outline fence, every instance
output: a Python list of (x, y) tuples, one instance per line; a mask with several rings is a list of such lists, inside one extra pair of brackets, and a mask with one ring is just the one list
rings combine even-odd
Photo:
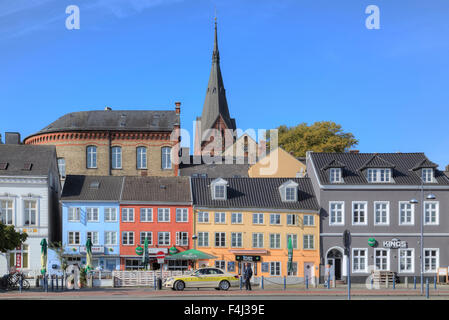
[[(145, 286), (155, 286), (156, 279), (160, 277), (161, 273), (160, 271), (112, 271), (113, 286), (116, 287)], [(175, 276), (182, 275), (186, 273), (185, 271), (162, 271), (162, 279), (165, 279), (171, 276)]]

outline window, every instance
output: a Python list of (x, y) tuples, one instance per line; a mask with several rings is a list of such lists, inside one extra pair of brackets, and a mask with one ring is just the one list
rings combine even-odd
[(207, 212), (198, 212), (198, 223), (209, 223), (209, 213)]
[(227, 261), (221, 260), (216, 260), (215, 263), (215, 268), (219, 268), (220, 269), (225, 270), (226, 262)]
[(344, 225), (344, 202), (330, 202), (329, 205), (330, 209), (329, 210), (330, 217), (329, 222), (330, 225)]
[(171, 148), (169, 147), (164, 147), (161, 149), (162, 159), (162, 169), (170, 169), (172, 168), (171, 157)]
[(287, 275), (290, 276), (297, 276), (298, 264), (297, 262), (292, 262), (292, 270), (289, 270), (288, 266), (288, 262), (287, 265)]
[(365, 249), (353, 249), (352, 252), (352, 272), (367, 272), (367, 250)]
[(106, 208), (104, 209), (104, 213), (105, 217), (104, 218), (105, 222), (116, 222), (117, 220), (117, 209), (115, 208)]
[(140, 222), (153, 222), (153, 209), (151, 208), (141, 208), (140, 211)]
[(10, 225), (13, 224), (13, 201), (11, 200), (0, 200), (0, 221), (1, 223)]
[(95, 146), (88, 146), (86, 151), (87, 161), (87, 168), (97, 168), (97, 147)]
[(434, 172), (432, 168), (423, 168), (422, 171), (422, 181), (425, 183), (430, 183), (434, 182)]
[(297, 188), (293, 187), (286, 187), (286, 201), (296, 201)]
[(29, 226), (35, 226), (37, 223), (37, 201), (35, 200), (25, 200), (24, 203), (24, 225)]
[(215, 247), (225, 247), (226, 245), (226, 233), (224, 232), (215, 232)]
[(411, 203), (407, 202), (399, 202), (399, 213), (400, 217), (399, 222), (400, 225), (413, 225), (414, 223), (414, 207)]
[(80, 216), (81, 208), (69, 207), (68, 210), (68, 221), (71, 222), (80, 222)]
[(225, 222), (225, 212), (215, 212), (214, 216), (215, 218), (215, 223), (218, 224), (224, 224)]
[(134, 208), (122, 208), (122, 222), (134, 222)]
[(270, 248), (273, 249), (280, 249), (281, 247), (281, 241), (280, 234), (270, 234)]
[(80, 232), (76, 232), (74, 231), (72, 232), (68, 232), (68, 244), (71, 245), (80, 245)]
[(231, 223), (234, 224), (242, 224), (242, 213), (237, 213), (233, 212), (231, 215)]
[(183, 246), (188, 246), (188, 241), (189, 241), (188, 237), (188, 233), (186, 232), (176, 232), (176, 245)]
[(414, 272), (414, 249), (399, 249), (399, 272), (415, 273)]
[(353, 209), (353, 220), (352, 224), (355, 225), (366, 225), (367, 223), (367, 202), (354, 202), (352, 203)]
[(271, 262), (270, 263), (270, 275), (273, 276), (280, 276), (281, 264), (280, 262), (273, 261)]
[(280, 225), (280, 214), (271, 213), (270, 216), (270, 224), (273, 225)]
[(315, 248), (314, 243), (314, 235), (306, 234), (307, 235), (303, 235), (303, 249), (308, 250), (313, 250)]
[(137, 147), (136, 152), (137, 159), (136, 160), (137, 165), (137, 169), (147, 169), (147, 148), (145, 147)]
[(144, 231), (145, 232), (140, 232), (140, 244), (143, 245), (145, 244), (145, 239), (149, 240), (148, 241), (148, 245), (152, 245), (153, 243), (153, 241), (152, 232)]
[(424, 201), (424, 224), (427, 225), (438, 225), (439, 223), (439, 202), (435, 201)]
[(439, 250), (437, 249), (424, 249), (424, 272), (436, 272), (438, 267), (439, 267)]
[(389, 202), (381, 201), (377, 202), (374, 202), (374, 224), (377, 225), (389, 225)]
[(297, 215), (295, 214), (287, 214), (287, 225), (292, 225), (296, 226), (297, 224)]
[(89, 239), (90, 237), (92, 245), (99, 245), (99, 239), (98, 232), (96, 231), (89, 231), (88, 233), (87, 231), (86, 238)]
[(242, 247), (242, 233), (231, 233), (231, 247), (238, 247), (236, 248)]
[(61, 178), (65, 178), (66, 176), (66, 168), (65, 159), (63, 158), (58, 158), (57, 161), (59, 173)]
[(303, 225), (306, 226), (312, 226), (316, 225), (314, 223), (314, 216), (312, 215), (304, 215), (303, 218)]
[(170, 222), (170, 208), (158, 208), (158, 222)]
[(122, 167), (122, 152), (121, 147), (112, 147), (112, 169), (121, 169)]
[(201, 247), (208, 247), (209, 245), (209, 233), (207, 232), (198, 232), (198, 246)]
[(389, 251), (385, 249), (375, 249), (375, 268), (376, 270), (385, 271), (389, 270)]
[(253, 248), (263, 248), (264, 246), (264, 234), (262, 233), (253, 233), (252, 236), (252, 240)]
[(17, 249), (9, 251), (9, 265), (10, 267), (14, 266), (17, 268), (27, 269), (30, 267), (29, 264), (29, 246), (25, 244), (22, 245), (22, 246)]
[(333, 183), (340, 183), (342, 182), (341, 175), (341, 169), (339, 168), (330, 168), (330, 182)]
[(90, 222), (98, 222), (99, 220), (99, 209), (97, 208), (86, 208), (87, 217), (87, 221)]
[(377, 183), (387, 182), (391, 182), (391, 169), (389, 168), (384, 168), (380, 169), (368, 169), (367, 172), (367, 178), (368, 182)]
[(177, 208), (176, 211), (176, 222), (188, 222), (188, 209), (186, 208)]
[(226, 186), (224, 185), (215, 185), (214, 188), (214, 199), (226, 199), (225, 190), (226, 190)]
[(292, 245), (293, 249), (298, 249), (298, 238), (297, 234), (287, 234), (287, 240), (286, 238), (287, 242), (286, 241), (287, 245), (287, 249), (288, 247), (289, 240), (291, 237), (292, 241)]
[(117, 232), (113, 231), (105, 231), (105, 245), (117, 245)]
[(122, 244), (125, 245), (134, 245), (134, 232), (127, 231), (123, 231), (125, 232), (122, 232)]
[(253, 224), (264, 224), (264, 213), (253, 213)]

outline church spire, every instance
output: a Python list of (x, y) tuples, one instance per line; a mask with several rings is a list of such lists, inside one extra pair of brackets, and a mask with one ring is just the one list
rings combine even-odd
[(214, 46), (212, 58), (212, 62), (215, 63), (219, 64), (219, 56), (217, 31), (217, 19), (215, 16), (215, 29)]

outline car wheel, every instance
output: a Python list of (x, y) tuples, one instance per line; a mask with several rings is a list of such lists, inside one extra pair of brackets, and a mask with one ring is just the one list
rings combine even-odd
[(229, 289), (230, 285), (230, 283), (228, 281), (224, 280), (220, 282), (219, 286), (220, 290), (224, 290), (225, 291)]
[(185, 286), (185, 283), (182, 281), (177, 281), (174, 286), (175, 290), (180, 291), (184, 290)]

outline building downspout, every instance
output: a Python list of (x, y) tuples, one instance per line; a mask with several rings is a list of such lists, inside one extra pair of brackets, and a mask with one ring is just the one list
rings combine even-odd
[(108, 131), (108, 152), (109, 162), (108, 175), (111, 176), (112, 174), (112, 140), (111, 133), (112, 132)]

